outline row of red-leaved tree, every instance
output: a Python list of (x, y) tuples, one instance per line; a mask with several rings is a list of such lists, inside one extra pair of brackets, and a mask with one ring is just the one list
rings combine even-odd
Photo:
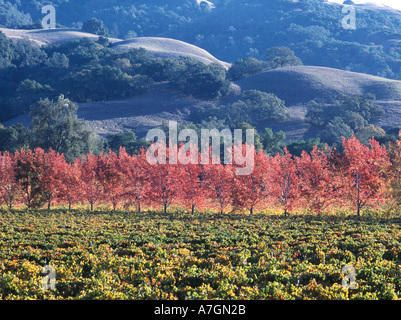
[(286, 214), (292, 212), (309, 210), (317, 214), (335, 209), (351, 208), (359, 215), (362, 208), (369, 206), (378, 207), (389, 201), (388, 187), (394, 170), (388, 151), (372, 138), (368, 147), (354, 137), (348, 140), (343, 139), (343, 150), (341, 154), (329, 148), (320, 151), (315, 148), (309, 153), (305, 152), (299, 157), (292, 156), (286, 149), (283, 155), (270, 156), (261, 151), (253, 153), (255, 167), (250, 175), (235, 175), (236, 165), (210, 164), (148, 164), (145, 149), (138, 154), (131, 156), (122, 147), (118, 154), (111, 152), (99, 155), (88, 154), (74, 163), (65, 162), (64, 156), (51, 150), (47, 152), (39, 148), (32, 150), (21, 150), (14, 153), (5, 152), (0, 155), (0, 200), (10, 208), (14, 206), (25, 206), (29, 208), (58, 205), (71, 207), (78, 204), (90, 206), (91, 211), (96, 205), (105, 204), (116, 208), (133, 208), (139, 212), (145, 208), (167, 212), (169, 207), (178, 206), (189, 212), (208, 210), (217, 210), (223, 214), (236, 210), (251, 212), (272, 208), (281, 210)]

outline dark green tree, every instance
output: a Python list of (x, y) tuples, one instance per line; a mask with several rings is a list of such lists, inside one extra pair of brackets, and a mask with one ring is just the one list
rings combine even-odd
[(282, 46), (280, 47), (275, 47), (268, 49), (268, 54), (267, 52), (266, 58), (268, 65), (269, 68), (274, 69), (283, 67), (288, 66), (294, 66), (303, 65), (301, 59), (296, 56), (295, 57), (294, 51), (287, 47)]
[(262, 138), (261, 137), (254, 126), (253, 126), (248, 123), (244, 122), (244, 123), (239, 124), (237, 129), (241, 129), (242, 131), (242, 143), (244, 144), (247, 142), (246, 137), (246, 130), (250, 129), (253, 130), (254, 130), (254, 142), (255, 150), (260, 151), (258, 150), (262, 150), (264, 146), (262, 142)]
[(314, 146), (317, 146), (319, 150), (323, 150), (326, 144), (321, 142), (319, 138), (309, 138), (311, 139), (294, 141), (286, 145), (287, 148), (290, 153), (291, 154), (295, 156), (301, 156), (303, 150), (309, 153), (312, 151)]
[(26, 112), (29, 112), (31, 106), (39, 100), (52, 95), (53, 89), (48, 85), (43, 85), (34, 80), (24, 79), (18, 86), (16, 92), (17, 97), (14, 104), (14, 113), (18, 114)]
[(280, 144), (282, 144), (286, 137), (285, 133), (282, 131), (278, 131), (280, 132), (273, 133), (272, 129), (269, 128), (265, 128), (263, 132), (260, 135), (261, 142), (263, 146), (263, 149), (266, 154), (273, 155), (284, 152), (283, 151)]
[(372, 137), (373, 138), (378, 141), (385, 138), (386, 136), (386, 132), (381, 128), (377, 126), (373, 125), (368, 125), (368, 126), (361, 128), (355, 132), (355, 135), (357, 139), (366, 145), (369, 145), (369, 141)]
[(107, 138), (108, 149), (109, 148), (114, 152), (118, 154), (120, 147), (124, 147), (127, 153), (131, 154), (131, 155), (139, 151), (141, 147), (147, 145), (147, 142), (142, 139), (138, 139), (135, 133), (131, 130), (127, 130), (120, 133), (113, 134), (109, 134)]
[(211, 64), (207, 65), (203, 63), (190, 58), (183, 58), (181, 63), (185, 63), (184, 67), (176, 70), (177, 71), (171, 74), (170, 85), (173, 89), (178, 89), (184, 93), (192, 96), (196, 98), (208, 100), (211, 99), (215, 99), (228, 94), (230, 90), (230, 81), (226, 79), (226, 70), (221, 66), (217, 64)]
[(98, 35), (105, 37), (108, 37), (109, 35), (109, 31), (105, 26), (102, 20), (96, 19), (97, 18), (92, 18), (83, 24), (82, 29), (82, 31)]
[(348, 126), (354, 130), (365, 126), (372, 120), (378, 118), (384, 114), (384, 112), (382, 108), (374, 103), (375, 99), (375, 95), (368, 94), (366, 95), (341, 95), (332, 102), (330, 103), (319, 103), (313, 100), (310, 104), (306, 117), (311, 124), (319, 126), (324, 126), (329, 122), (336, 117), (340, 117)]
[(332, 145), (340, 147), (341, 145), (341, 141), (342, 137), (345, 137), (346, 139), (350, 139), (353, 134), (354, 136), (354, 131), (345, 123), (341, 117), (336, 117), (331, 121), (330, 121), (322, 132), (321, 131), (320, 137), (322, 141), (327, 143), (330, 145)]
[(270, 120), (283, 121), (289, 117), (289, 113), (285, 105), (284, 101), (280, 99), (275, 95), (271, 93), (266, 93), (261, 91), (255, 90), (248, 90), (243, 93), (243, 99), (248, 107), (248, 111), (251, 115), (253, 123)]
[(26, 127), (19, 123), (6, 128), (0, 124), (0, 151), (2, 152), (7, 151), (14, 152), (21, 149), (21, 148), (28, 149), (32, 146), (32, 132)]
[(41, 100), (35, 105), (31, 109), (30, 115), (32, 120), (34, 141), (34, 146), (47, 150), (51, 148), (59, 153), (63, 153), (67, 161), (71, 162), (82, 155), (91, 152), (96, 152), (97, 142), (93, 134), (86, 126), (84, 122), (77, 117), (78, 106), (73, 102), (60, 95), (56, 101), (52, 101), (48, 99)]
[(257, 73), (261, 72), (265, 68), (267, 67), (266, 63), (262, 61), (256, 59), (252, 57), (249, 57), (245, 59), (241, 59), (237, 61), (232, 65), (228, 71), (228, 79), (232, 81), (236, 81)]

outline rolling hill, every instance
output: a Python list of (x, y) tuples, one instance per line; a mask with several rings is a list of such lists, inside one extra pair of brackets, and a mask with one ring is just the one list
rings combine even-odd
[(230, 64), (219, 60), (206, 51), (198, 47), (182, 41), (167, 38), (153, 37), (141, 37), (128, 40), (116, 42), (113, 44), (112, 48), (116, 50), (126, 50), (143, 48), (152, 53), (154, 56), (166, 58), (178, 58), (182, 56), (190, 57), (205, 63), (207, 64), (216, 63), (221, 65), (228, 69)]
[(282, 130), (287, 133), (287, 139), (293, 140), (316, 137), (316, 129), (305, 122), (305, 115), (307, 111), (309, 101), (314, 100), (325, 102), (330, 102), (341, 94), (348, 95), (359, 95), (372, 94), (376, 96), (375, 103), (382, 106), (386, 114), (375, 123), (385, 129), (401, 125), (401, 81), (388, 79), (370, 75), (324, 67), (308, 66), (295, 66), (271, 70), (256, 74), (236, 82), (237, 90), (229, 99), (233, 100), (240, 99), (242, 91), (253, 89), (266, 92), (273, 93), (285, 102), (291, 114), (291, 119), (283, 123), (271, 122), (263, 124), (275, 130)]
[[(284, 101), (290, 112), (291, 118), (284, 122), (268, 122), (261, 124), (260, 128), (269, 127), (275, 131), (282, 130), (286, 132), (287, 140), (292, 140), (310, 138), (316, 136), (316, 129), (304, 121), (309, 101), (316, 100), (327, 102), (334, 99), (341, 94), (366, 94), (370, 93), (376, 96), (376, 103), (382, 105), (386, 111), (386, 115), (376, 123), (385, 128), (393, 127), (401, 124), (401, 81), (393, 80), (365, 74), (325, 67), (309, 66), (297, 66), (280, 68), (259, 73), (233, 83), (230, 95), (218, 101), (206, 101), (195, 99), (173, 91), (164, 83), (156, 84), (150, 92), (129, 99), (86, 103), (79, 103), (78, 116), (86, 121), (91, 128), (99, 135), (119, 132), (129, 129), (135, 132), (140, 136), (144, 136), (148, 130), (160, 125), (163, 120), (171, 120), (182, 121), (187, 120), (194, 109), (214, 105), (231, 103), (240, 99), (242, 91), (254, 89), (274, 94)], [(128, 50), (132, 48), (145, 48), (156, 56), (169, 57), (189, 56), (206, 63), (219, 63), (227, 69), (230, 65), (217, 59), (205, 50), (178, 40), (163, 38), (150, 37), (127, 40), (110, 39), (113, 48), (117, 50)], [(19, 30), (1, 29), (9, 38), (27, 38), (41, 45), (64, 42), (73, 39), (89, 37), (97, 40), (98, 36), (71, 29), (37, 30)], [(30, 120), (25, 114), (4, 123), (8, 125), (20, 122), (28, 126)]]
[(356, 94), (360, 95), (370, 93), (375, 95), (377, 100), (396, 100), (401, 99), (401, 81), (393, 80), (370, 75), (340, 70), (326, 67), (304, 66), (297, 66), (293, 67), (287, 67), (266, 71), (246, 78), (235, 83), (245, 90), (254, 89), (274, 93), (280, 98), (286, 101), (287, 107), (295, 104), (306, 103), (311, 100), (316, 99), (326, 101), (334, 98), (341, 94)]
[[(84, 38), (88, 38), (96, 40), (100, 37), (98, 35), (82, 32), (77, 29), (44, 29), (24, 30), (10, 29), (0, 28), (0, 32), (2, 32), (9, 38), (16, 39), (16, 40), (25, 38), (38, 44), (39, 46), (53, 44), (57, 44), (72, 40)], [(110, 38), (111, 44), (122, 40)]]
[[(144, 135), (150, 128), (160, 125), (163, 120), (171, 120), (182, 121), (188, 119), (192, 110), (201, 107), (205, 107), (215, 104), (226, 104), (241, 99), (241, 93), (246, 90), (254, 89), (274, 94), (285, 101), (292, 118), (284, 122), (267, 122), (262, 124), (259, 129), (270, 126), (274, 131), (283, 130), (286, 134), (288, 140), (294, 140), (315, 137), (317, 130), (304, 121), (309, 101), (316, 99), (323, 102), (329, 102), (341, 94), (374, 94), (377, 98), (376, 103), (384, 107), (386, 115), (376, 123), (386, 129), (401, 124), (401, 81), (391, 80), (373, 76), (323, 67), (305, 66), (296, 67), (287, 67), (263, 72), (233, 83), (230, 95), (218, 101), (204, 101), (192, 98), (167, 90), (163, 84), (157, 85), (152, 92), (128, 100), (99, 102), (80, 104), (79, 115), (86, 120), (95, 131), (101, 134), (109, 132), (118, 132), (129, 128), (140, 135)], [(92, 110), (98, 110), (94, 115)]]
[[(152, 37), (142, 37), (128, 40), (124, 40), (113, 38), (109, 38), (112, 48), (116, 50), (126, 50), (144, 48), (156, 56), (167, 58), (190, 57), (207, 64), (214, 63), (219, 64), (228, 69), (230, 64), (219, 60), (206, 51), (196, 46), (180, 41), (168, 38)], [(28, 39), (35, 42), (40, 46), (52, 44), (57, 44), (76, 39), (87, 38), (98, 40), (99, 36), (94, 34), (83, 32), (76, 29), (51, 29), (29, 30), (17, 30), (0, 28), (0, 32), (2, 32), (8, 37), (14, 39)]]
[[(305, 66), (296, 67), (286, 67), (259, 73), (233, 83), (230, 95), (218, 101), (204, 101), (192, 98), (167, 89), (167, 84), (156, 84), (152, 91), (137, 97), (128, 99), (99, 102), (83, 103), (79, 104), (78, 116), (86, 121), (90, 128), (100, 135), (111, 133), (121, 132), (128, 129), (132, 130), (140, 136), (144, 136), (149, 129), (159, 126), (165, 120), (183, 121), (188, 119), (191, 112), (197, 108), (210, 106), (214, 104), (227, 104), (240, 99), (243, 91), (253, 89), (275, 94), (281, 99), (285, 101), (291, 115), (290, 119), (284, 122), (266, 122), (256, 129), (261, 130), (265, 127), (270, 127), (274, 131), (283, 130), (287, 136), (287, 141), (316, 137), (317, 131), (304, 120), (309, 101), (316, 99), (327, 103), (341, 94), (365, 94), (370, 93), (376, 95), (377, 99), (376, 103), (384, 107), (386, 114), (377, 124), (385, 128), (395, 127), (401, 123), (401, 81), (391, 80), (373, 76), (323, 67)], [(26, 125), (30, 123), (27, 114), (13, 119), (4, 125), (10, 125), (20, 122)]]

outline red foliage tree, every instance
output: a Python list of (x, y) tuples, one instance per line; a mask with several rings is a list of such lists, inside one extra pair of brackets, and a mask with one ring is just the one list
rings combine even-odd
[(64, 171), (64, 167), (65, 161), (64, 155), (61, 155), (50, 149), (46, 154), (43, 149), (35, 149), (35, 156), (40, 175), (40, 186), (43, 196), (47, 203), (48, 210), (50, 210), (51, 205), (53, 201), (55, 201), (58, 194), (60, 190), (61, 184), (61, 178)]
[(163, 143), (155, 143), (157, 156), (161, 155), (158, 153), (163, 153), (166, 159), (162, 162), (158, 161), (157, 162), (149, 163), (148, 172), (149, 178), (151, 182), (148, 199), (153, 205), (162, 205), (164, 213), (167, 213), (167, 210), (172, 203), (179, 197), (179, 178), (177, 174), (177, 164), (170, 163), (170, 156), (169, 152), (175, 148), (170, 149)]
[(384, 197), (386, 185), (386, 176), (388, 175), (391, 164), (389, 158), (386, 147), (381, 147), (379, 143), (373, 139), (370, 139), (370, 147), (363, 144), (353, 136), (350, 140), (343, 138), (342, 142), (344, 148), (343, 165), (341, 169), (341, 194), (343, 199), (356, 208), (359, 217), (361, 209), (366, 205), (371, 205), (376, 206), (385, 200)]
[(27, 150), (23, 149), (15, 152), (15, 174), (16, 180), (20, 187), (22, 199), (23, 203), (29, 208), (27, 209), (39, 207), (46, 201), (43, 195), (41, 182), (43, 165), (42, 167), (43, 156), (40, 156), (45, 152), (41, 149), (37, 148), (34, 150)]
[(77, 204), (81, 196), (81, 184), (79, 167), (75, 163), (71, 164), (65, 161), (61, 164), (59, 182), (60, 180), (60, 184), (58, 189), (57, 198), (57, 202), (60, 204), (68, 204), (69, 210), (71, 210), (73, 204)]
[(222, 215), (232, 202), (233, 196), (233, 189), (234, 169), (232, 165), (228, 164), (225, 165), (221, 164), (205, 164), (204, 167), (204, 173), (206, 182), (207, 194), (211, 202), (211, 204), (217, 206)]
[(275, 203), (283, 208), (285, 217), (286, 215), (298, 206), (300, 198), (300, 180), (296, 165), (296, 161), (286, 148), (284, 148), (284, 155), (277, 154), (270, 159), (269, 174), (267, 178), (268, 180), (266, 183), (270, 188), (269, 192)]
[(79, 171), (80, 175), (80, 200), (89, 203), (91, 211), (93, 210), (95, 204), (103, 199), (102, 187), (100, 183), (97, 178), (97, 173), (98, 157), (89, 152), (82, 160), (77, 159), (75, 163), (76, 167)]
[(120, 148), (119, 155), (120, 168), (123, 175), (123, 197), (129, 206), (135, 204), (137, 211), (141, 213), (143, 204), (145, 203), (149, 194), (151, 182), (149, 175), (149, 165), (146, 159), (146, 151), (142, 148), (138, 155), (131, 156), (126, 152), (125, 148)]
[[(206, 183), (205, 174), (203, 170), (203, 165), (199, 164), (201, 159), (200, 153), (194, 153), (195, 161), (185, 164), (180, 163), (177, 165), (176, 176), (179, 191), (178, 195), (178, 199), (185, 207), (190, 209), (191, 213), (194, 214), (196, 208), (203, 208), (206, 202), (206, 198), (207, 194), (205, 189)], [(190, 150), (187, 150), (188, 154), (189, 154)]]
[(268, 175), (269, 158), (262, 150), (256, 153), (255, 150), (252, 154), (248, 154), (248, 156), (254, 157), (254, 162), (255, 166), (250, 174), (242, 175), (235, 175), (233, 181), (233, 203), (234, 207), (249, 210), (250, 214), (253, 214), (254, 210), (268, 197), (268, 186), (266, 183)]
[(122, 173), (120, 160), (116, 154), (110, 150), (109, 154), (103, 154), (99, 155), (97, 159), (96, 174), (96, 179), (99, 183), (102, 189), (102, 194), (105, 201), (112, 204), (114, 211), (122, 200), (123, 188), (123, 173)]
[(17, 183), (15, 173), (15, 157), (7, 151), (0, 155), (0, 197), (3, 202), (11, 209), (12, 209), (14, 203), (17, 197), (19, 189), (19, 185)]
[(335, 185), (336, 178), (331, 169), (331, 165), (327, 156), (332, 152), (328, 147), (324, 150), (318, 150), (316, 145), (310, 153), (303, 151), (300, 158), (297, 158), (297, 165), (300, 178), (301, 193), (301, 197), (305, 202), (308, 208), (320, 215), (325, 208), (329, 208), (335, 197), (336, 190)]

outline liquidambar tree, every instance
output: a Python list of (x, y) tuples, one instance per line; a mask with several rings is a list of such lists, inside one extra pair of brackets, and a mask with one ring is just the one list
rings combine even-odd
[(376, 140), (370, 138), (370, 147), (363, 144), (354, 136), (350, 139), (342, 139), (344, 151), (343, 160), (343, 166), (340, 171), (340, 195), (346, 205), (353, 205), (357, 211), (357, 216), (360, 216), (360, 212), (363, 207), (368, 204), (378, 206), (385, 201), (386, 177), (389, 176), (391, 164), (386, 148), (381, 146)]

